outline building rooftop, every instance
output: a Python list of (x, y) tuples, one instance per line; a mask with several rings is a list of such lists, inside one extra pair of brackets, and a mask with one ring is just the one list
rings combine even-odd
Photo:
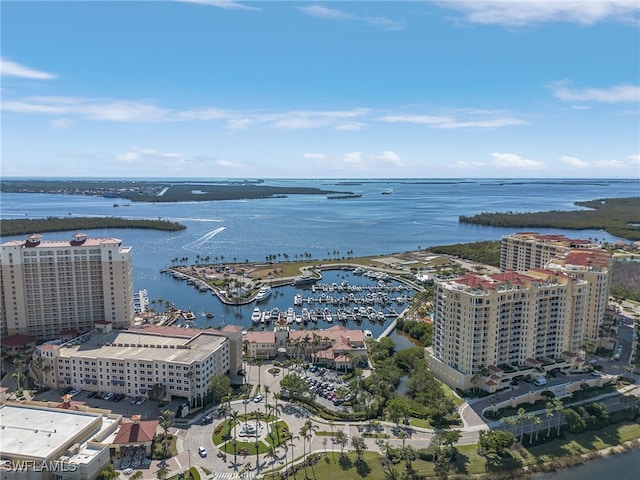
[(4, 457), (38, 460), (49, 460), (60, 447), (70, 447), (72, 444), (87, 440), (87, 438), (76, 438), (81, 432), (85, 431), (88, 437), (99, 431), (102, 423), (102, 416), (94, 413), (76, 412), (61, 410), (5, 404), (0, 407), (0, 423), (1, 427), (0, 442), (0, 454)]
[(77, 356), (101, 358), (111, 358), (148, 361), (161, 360), (172, 362), (187, 363), (204, 360), (225, 342), (227, 338), (214, 331), (173, 327), (153, 327), (149, 328), (125, 330), (115, 330), (108, 333), (91, 335), (89, 340), (78, 345), (73, 343), (62, 345), (59, 350), (59, 356), (64, 357)]

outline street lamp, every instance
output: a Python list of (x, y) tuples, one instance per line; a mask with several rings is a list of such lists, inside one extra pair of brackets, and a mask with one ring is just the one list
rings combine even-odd
[(191, 478), (191, 458), (190, 449), (187, 449), (188, 454), (189, 468), (189, 478)]

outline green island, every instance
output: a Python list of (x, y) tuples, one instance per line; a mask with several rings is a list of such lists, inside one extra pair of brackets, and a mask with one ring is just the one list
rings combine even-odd
[(10, 219), (2, 220), (0, 224), (2, 236), (7, 236), (75, 230), (103, 229), (107, 228), (150, 229), (169, 231), (177, 231), (186, 229), (186, 227), (180, 223), (163, 220), (137, 219), (127, 219), (116, 217), (49, 217), (42, 219)]
[(566, 211), (555, 210), (544, 212), (519, 212), (483, 213), (471, 216), (460, 215), (459, 221), (465, 223), (498, 227), (531, 228), (557, 228), (577, 230), (584, 229), (598, 229), (603, 230), (612, 235), (630, 240), (640, 240), (640, 197), (630, 197), (628, 198), (609, 198), (586, 201), (574, 202), (576, 206), (584, 207), (585, 209)]
[(319, 188), (288, 186), (271, 186), (263, 185), (263, 180), (221, 181), (131, 181), (71, 180), (67, 181), (53, 180), (5, 180), (0, 182), (0, 193), (42, 193), (99, 196), (117, 199), (127, 199), (134, 202), (148, 202), (159, 203), (259, 199), (282, 198), (288, 195), (340, 195), (353, 196), (353, 192), (320, 189)]

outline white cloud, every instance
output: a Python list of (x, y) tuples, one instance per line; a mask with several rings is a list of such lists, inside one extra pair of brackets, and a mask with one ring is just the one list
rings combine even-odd
[(207, 5), (230, 10), (241, 10), (260, 11), (261, 9), (256, 7), (250, 6), (245, 5), (236, 1), (230, 0), (181, 0), (182, 2), (187, 3), (193, 3)]
[(564, 81), (550, 83), (548, 88), (551, 88), (555, 97), (563, 101), (580, 102), (622, 103), (629, 102), (636, 102), (640, 101), (640, 87), (636, 85), (626, 84), (615, 85), (607, 88), (584, 88), (582, 89), (570, 88), (568, 82)]
[(311, 160), (321, 160), (326, 158), (328, 157), (324, 154), (318, 153), (304, 153), (303, 156), (303, 158)]
[(379, 154), (365, 154), (360, 151), (353, 151), (341, 154), (329, 154), (316, 152), (303, 154), (303, 159), (317, 162), (322, 168), (339, 171), (342, 170), (372, 171), (381, 167), (389, 167), (402, 168), (407, 166), (397, 153), (386, 149)]
[(326, 7), (319, 5), (311, 5), (313, 6), (297, 7), (297, 8), (304, 13), (310, 16), (327, 19), (336, 20), (347, 20), (354, 19), (355, 16), (345, 11), (333, 8)]
[(383, 151), (381, 155), (372, 156), (373, 159), (382, 162), (382, 163), (400, 167), (404, 166), (404, 164), (401, 160), (398, 154), (392, 151)]
[(57, 78), (56, 75), (46, 72), (33, 69), (12, 61), (2, 58), (0, 61), (0, 75), (3, 77), (14, 77), (39, 80), (48, 80)]
[(584, 168), (589, 166), (589, 163), (586, 162), (581, 160), (576, 157), (570, 156), (561, 156), (560, 159), (562, 162), (572, 167), (579, 168)]
[(457, 161), (452, 164), (453, 169), (454, 168), (459, 169), (475, 169), (480, 168), (484, 166), (484, 163), (477, 161)]
[(475, 0), (471, 1), (444, 1), (438, 2), (439, 6), (461, 12), (465, 20), (471, 23), (501, 25), (507, 27), (519, 27), (546, 22), (559, 22), (576, 23), (582, 25), (592, 25), (599, 22), (612, 20), (625, 22), (638, 21), (638, 14), (640, 10), (640, 5), (637, 1), (621, 0), (610, 0), (606, 1), (592, 0), (564, 0), (560, 1), (536, 0), (523, 1), (519, 0), (492, 0), (486, 1)]
[(55, 128), (67, 128), (71, 125), (72, 121), (70, 119), (66, 118), (61, 118), (53, 120), (50, 123), (51, 126)]
[(387, 30), (399, 30), (404, 28), (404, 23), (382, 16), (361, 16), (343, 10), (317, 5), (310, 5), (312, 6), (296, 7), (301, 11), (307, 15), (324, 19), (342, 21), (353, 21), (362, 22), (366, 24), (383, 28)]
[(284, 130), (292, 130), (318, 128), (329, 128), (342, 131), (356, 131), (364, 129), (373, 122), (422, 124), (434, 128), (447, 129), (470, 128), (498, 128), (528, 124), (528, 122), (504, 112), (466, 109), (452, 111), (454, 115), (392, 114), (380, 116), (380, 112), (362, 107), (340, 110), (239, 111), (212, 107), (194, 108), (180, 111), (162, 107), (149, 100), (131, 100), (73, 97), (39, 96), (4, 101), (0, 105), (0, 109), (16, 113), (29, 114), (53, 115), (70, 119), (76, 117), (99, 121), (151, 123), (158, 122), (213, 121), (223, 122), (228, 130), (239, 130), (260, 126)]
[(545, 166), (543, 162), (534, 160), (526, 159), (516, 154), (506, 153), (494, 152), (490, 155), (494, 158), (493, 165), (499, 168), (535, 169), (541, 169)]
[(600, 169), (617, 169), (621, 168), (628, 167), (629, 163), (621, 160), (611, 159), (609, 160), (597, 160), (593, 162), (594, 166)]
[(117, 121), (125, 122), (138, 121), (148, 122), (153, 121), (159, 121), (165, 119), (171, 111), (160, 108), (148, 102), (140, 101), (101, 99), (90, 99), (78, 97), (32, 97), (20, 100), (9, 100), (2, 103), (2, 110), (20, 113), (37, 113), (61, 115), (77, 115), (94, 120)]
[(176, 159), (180, 160), (185, 158), (184, 154), (176, 153), (160, 152), (154, 149), (146, 148), (134, 148), (129, 151), (122, 154), (117, 155), (116, 159), (122, 162), (126, 162), (127, 163), (136, 161), (142, 159)]
[(362, 153), (360, 152), (350, 152), (343, 155), (342, 160), (347, 164), (355, 164), (357, 165), (362, 164)]
[(512, 117), (501, 117), (481, 119), (470, 119), (460, 120), (447, 116), (416, 115), (412, 114), (400, 114), (398, 115), (388, 115), (381, 118), (382, 122), (395, 123), (409, 123), (422, 124), (436, 128), (448, 129), (465, 128), (498, 128), (507, 126), (524, 125), (528, 123), (524, 120)]
[(627, 157), (632, 165), (634, 164), (638, 164), (636, 165), (640, 166), (640, 154), (634, 154), (636, 155), (631, 155)]

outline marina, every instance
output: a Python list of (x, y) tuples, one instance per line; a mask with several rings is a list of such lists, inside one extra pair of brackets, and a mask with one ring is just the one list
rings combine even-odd
[(293, 329), (322, 329), (338, 324), (349, 328), (366, 329), (374, 339), (391, 333), (394, 328), (389, 328), (408, 305), (416, 290), (383, 272), (374, 272), (350, 270), (324, 270), (322, 274), (322, 282), (303, 286), (285, 285), (261, 288), (256, 296), (246, 301), (232, 305), (221, 302), (213, 287), (209, 296), (201, 296), (198, 281), (177, 272), (172, 275), (174, 279), (192, 291), (206, 306), (199, 307), (213, 316), (206, 318), (196, 317), (187, 322), (179, 317), (177, 325), (205, 328), (210, 327), (216, 328), (231, 324), (238, 324), (249, 330), (270, 330), (278, 319), (285, 322)]

